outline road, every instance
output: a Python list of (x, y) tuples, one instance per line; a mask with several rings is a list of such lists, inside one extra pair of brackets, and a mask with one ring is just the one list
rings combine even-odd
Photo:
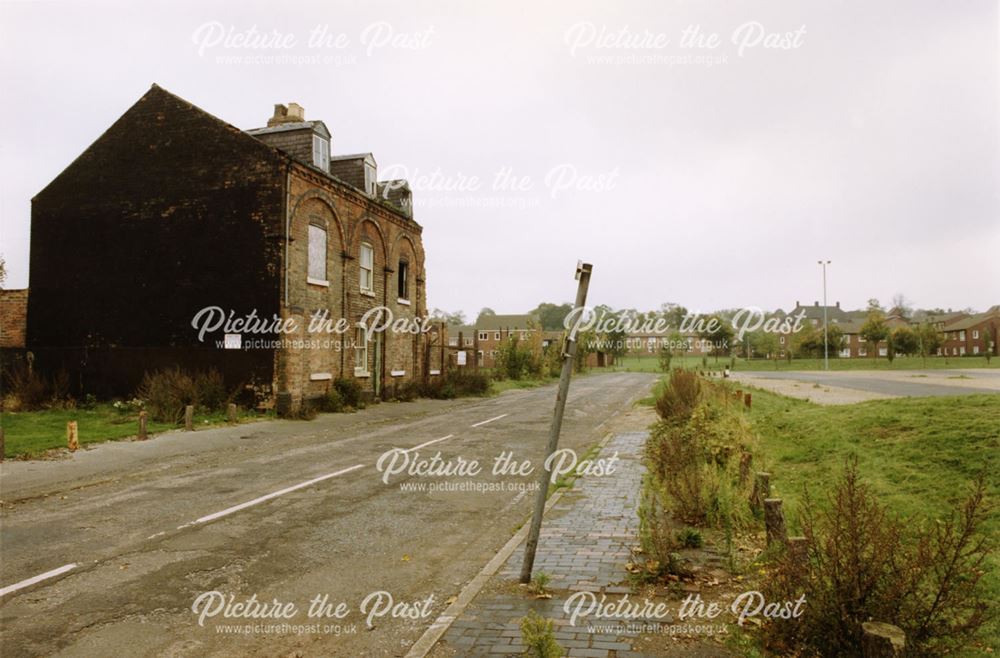
[[(884, 372), (878, 371), (782, 372), (752, 372), (754, 376), (775, 379), (794, 379), (802, 382), (856, 389), (893, 396), (937, 396), (1000, 392), (1000, 371), (981, 369), (962, 370), (921, 370)], [(963, 378), (962, 384), (955, 385), (957, 378)]]
[[(58, 461), (5, 463), (0, 470), (0, 592), (0, 637), (4, 656), (313, 656), (402, 655), (446, 604), (493, 556), (529, 514), (535, 476), (493, 475), (489, 469), (501, 451), (536, 464), (542, 454), (554, 400), (554, 386), (511, 391), (494, 398), (381, 404), (360, 413), (323, 415), (313, 421), (268, 421), (190, 433), (174, 432), (146, 442), (111, 442)], [(568, 398), (562, 445), (582, 452), (605, 435), (634, 400), (647, 394), (655, 376), (636, 373), (605, 373), (576, 378)], [(190, 608), (198, 596), (206, 592), (296, 605), (296, 614), (280, 634), (275, 620), (205, 618), (203, 627)], [(397, 459), (425, 460), (438, 453), (453, 466), (478, 459), (485, 471), (475, 476), (393, 475), (386, 484), (376, 467), (380, 456), (398, 447)], [(324, 594), (350, 611), (343, 619), (310, 620), (305, 613), (313, 597)], [(401, 487), (446, 482), (508, 487), (505, 491), (404, 491)], [(372, 618), (374, 629), (367, 628), (360, 602), (378, 590), (388, 593), (374, 603), (410, 604)], [(252, 621), (261, 625), (253, 635), (228, 635), (235, 623), (244, 631)], [(62, 568), (67, 570), (31, 584), (31, 580)]]

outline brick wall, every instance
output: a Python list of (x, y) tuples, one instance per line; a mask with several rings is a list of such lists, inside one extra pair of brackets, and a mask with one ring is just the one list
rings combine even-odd
[(25, 340), (27, 320), (28, 289), (19, 289), (15, 290), (0, 290), (0, 348), (25, 348)]
[(176, 364), (190, 369), (219, 368), (232, 385), (249, 378), (271, 383), (274, 355), (266, 351), (223, 350), (198, 341), (190, 322), (200, 308), (216, 305), (243, 315), (253, 310), (264, 317), (278, 312), (284, 206), (285, 158), (272, 149), (155, 85), (33, 200), (27, 347), (36, 353), (36, 365), (43, 370), (67, 369), (76, 387), (102, 396), (131, 394), (145, 370)]

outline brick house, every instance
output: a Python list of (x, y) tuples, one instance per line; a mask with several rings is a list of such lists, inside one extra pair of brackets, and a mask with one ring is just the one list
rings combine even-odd
[(477, 360), (479, 367), (490, 368), (494, 367), (496, 352), (502, 342), (513, 336), (517, 337), (522, 342), (529, 340), (534, 332), (540, 330), (540, 321), (536, 316), (528, 314), (499, 315), (485, 316), (479, 318), (474, 328), (476, 333), (475, 347)]
[(995, 305), (985, 312), (955, 319), (942, 326), (943, 339), (939, 354), (947, 356), (981, 355), (986, 353), (986, 337), (990, 338), (990, 354), (995, 355), (1000, 354), (998, 343), (1000, 336), (1000, 305)]
[[(265, 400), (276, 400), (280, 411), (295, 409), (306, 399), (322, 395), (337, 377), (355, 378), (371, 396), (429, 375), (436, 350), (426, 349), (428, 334), (368, 331), (356, 324), (371, 309), (382, 308), (407, 322), (426, 315), (422, 227), (413, 220), (408, 186), (403, 181), (377, 182), (373, 156), (331, 157), (331, 133), (322, 121), (307, 121), (299, 105), (278, 105), (265, 127), (244, 132), (155, 85), (32, 200), (31, 262), (27, 344), (41, 369), (67, 369), (78, 389), (102, 395), (126, 395), (134, 391), (144, 372), (176, 365), (189, 370), (218, 368), (229, 385), (249, 385)], [(217, 306), (227, 317), (248, 319), (241, 326), (215, 326), (201, 336), (193, 323), (201, 310)], [(344, 325), (340, 334), (324, 330), (339, 321)], [(326, 318), (326, 327), (309, 326), (315, 318)]]

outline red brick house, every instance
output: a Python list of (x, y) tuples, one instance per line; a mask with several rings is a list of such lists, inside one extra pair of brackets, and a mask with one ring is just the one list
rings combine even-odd
[(987, 336), (990, 340), (990, 354), (995, 355), (1000, 354), (997, 342), (1000, 337), (1000, 305), (995, 305), (986, 312), (956, 319), (947, 323), (942, 327), (943, 339), (939, 354), (946, 356), (981, 355), (986, 353)]
[[(422, 227), (414, 220), (406, 181), (377, 182), (373, 156), (332, 157), (332, 134), (322, 121), (308, 121), (297, 104), (278, 105), (264, 128), (242, 131), (155, 85), (33, 199), (27, 341), (41, 370), (66, 369), (79, 389), (101, 395), (130, 395), (146, 371), (175, 365), (188, 369), (219, 368), (229, 385), (246, 384), (284, 410), (296, 409), (305, 399), (323, 395), (336, 377), (355, 378), (371, 395), (383, 395), (395, 386), (427, 376), (436, 350), (424, 350), (425, 333), (368, 332), (357, 324), (369, 310), (383, 307), (407, 322), (426, 315)], [(193, 324), (198, 312), (216, 306), (233, 318), (261, 318), (259, 324), (221, 325), (202, 335)], [(325, 331), (339, 320), (347, 327), (340, 333)], [(328, 318), (325, 327), (309, 326), (315, 317)]]

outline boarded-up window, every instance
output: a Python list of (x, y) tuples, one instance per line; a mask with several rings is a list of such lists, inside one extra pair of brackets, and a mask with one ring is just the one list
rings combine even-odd
[(308, 240), (308, 278), (317, 282), (327, 282), (327, 232), (325, 228), (311, 224), (309, 227)]

